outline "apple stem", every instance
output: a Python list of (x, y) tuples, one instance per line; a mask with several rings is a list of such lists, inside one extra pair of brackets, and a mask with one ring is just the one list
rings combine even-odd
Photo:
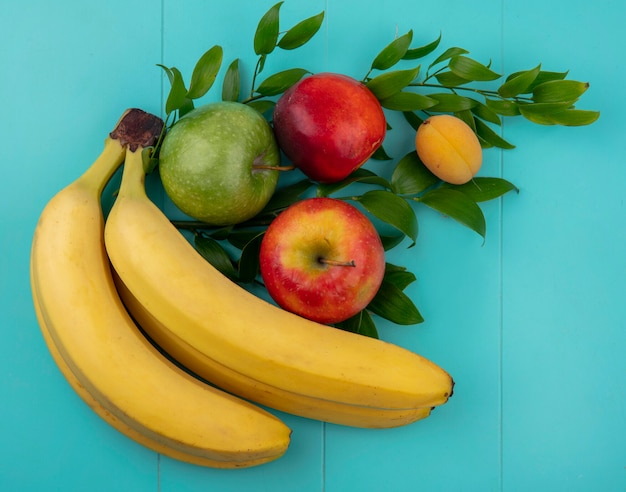
[(289, 166), (277, 166), (261, 165), (253, 164), (253, 166), (252, 166), (254, 170), (269, 170), (286, 171), (290, 171), (295, 169), (295, 165)]
[(356, 267), (355, 261), (354, 260), (346, 261), (335, 260), (324, 258), (319, 258), (318, 261), (323, 264), (334, 266), (339, 266)]

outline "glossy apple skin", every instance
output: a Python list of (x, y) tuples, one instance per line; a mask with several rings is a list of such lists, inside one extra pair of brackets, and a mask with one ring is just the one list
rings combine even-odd
[(321, 73), (305, 77), (286, 91), (277, 102), (273, 115), (273, 125), (277, 140), (285, 155), (306, 175), (315, 182), (330, 183), (340, 181), (365, 163), (381, 145), (386, 135), (386, 120), (381, 105), (371, 91), (360, 82), (345, 75), (329, 73)]
[[(354, 206), (341, 200), (330, 198), (309, 198), (295, 203), (280, 214), (269, 226), (262, 240), (260, 251), (260, 272), (268, 292), (279, 306), (303, 317), (325, 324), (332, 324), (349, 318), (365, 308), (376, 294), (382, 282), (385, 269), (385, 254), (379, 235), (370, 220)], [(343, 262), (353, 262), (354, 266), (324, 264), (321, 259)]]

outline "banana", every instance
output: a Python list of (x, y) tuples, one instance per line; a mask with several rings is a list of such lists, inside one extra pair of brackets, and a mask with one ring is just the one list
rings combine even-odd
[(146, 113), (131, 109), (122, 118), (105, 143), (102, 153), (84, 174), (54, 196), (43, 210), (35, 230), (31, 254), (31, 284), (36, 315), (45, 341), (61, 372), (81, 398), (101, 417), (120, 432), (149, 448), (172, 458), (203, 466), (221, 468), (249, 467), (275, 460), (285, 453), (289, 445), (291, 431), (282, 421), (259, 407), (198, 380), (165, 358), (143, 335), (126, 310), (116, 291), (104, 245), (103, 231), (104, 227), (100, 198), (105, 185), (124, 159), (127, 148), (134, 148), (139, 155), (146, 144), (142, 138), (153, 131), (144, 127)]
[(178, 460), (202, 466), (216, 467), (214, 460), (207, 460), (179, 449), (170, 448), (161, 440), (152, 439), (147, 433), (142, 433), (119, 419), (113, 414), (95, 397), (84, 387), (64, 360), (51, 337), (37, 300), (35, 297), (34, 305), (37, 318), (40, 325), (43, 337), (52, 356), (60, 371), (73, 389), (86, 404), (98, 415), (116, 429), (130, 438), (148, 448)]
[(404, 425), (428, 416), (433, 406), (444, 404), (452, 393), (453, 381), (447, 372), (432, 362), (399, 346), (318, 324), (287, 312), (255, 296), (223, 276), (199, 255), (190, 243), (149, 199), (145, 192), (145, 177), (140, 154), (128, 150), (119, 194), (105, 223), (105, 245), (118, 279), (118, 290), (129, 311), (150, 337), (179, 363), (210, 382), (237, 395), (276, 409), (305, 417), (351, 426), (379, 428)]
[(412, 409), (391, 410), (341, 405), (329, 400), (319, 399), (305, 399), (300, 395), (274, 387), (252, 379), (222, 365), (216, 363), (176, 336), (151, 315), (130, 291), (114, 271), (114, 277), (117, 288), (124, 303), (140, 326), (148, 332), (155, 334), (167, 348), (167, 353), (174, 359), (196, 374), (202, 373), (204, 378), (210, 377), (215, 384), (233, 392), (245, 392), (245, 397), (252, 400), (262, 400), (277, 407), (269, 395), (280, 396), (282, 410), (320, 420), (338, 423), (340, 414), (342, 423), (350, 422), (350, 425), (358, 427), (394, 427), (408, 424), (424, 418), (430, 415), (432, 408), (428, 407)]

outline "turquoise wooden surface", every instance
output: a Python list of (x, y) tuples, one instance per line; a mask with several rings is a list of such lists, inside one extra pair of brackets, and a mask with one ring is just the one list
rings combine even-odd
[[(409, 266), (419, 279), (409, 290), (427, 321), (418, 327), (381, 326), (382, 337), (424, 354), (450, 371), (457, 382), (453, 399), (426, 420), (404, 428), (380, 431), (347, 428), (280, 414), (294, 430), (292, 447), (282, 460), (256, 468), (232, 471), (198, 468), (157, 455), (113, 430), (82, 403), (55, 368), (40, 335), (32, 309), (28, 280), (28, 257), (32, 232), (42, 207), (57, 190), (76, 177), (99, 151), (103, 138), (125, 108), (135, 106), (160, 114), (167, 85), (155, 64), (175, 65), (188, 75), (198, 57), (213, 44), (223, 45), (227, 60), (240, 55), (249, 76), (253, 67), (252, 36), (257, 20), (275, 1), (112, 0), (105, 2), (0, 0), (0, 92), (3, 189), (0, 198), (2, 216), (0, 386), (0, 491), (299, 491), (599, 491), (626, 491), (626, 211), (623, 188), (626, 181), (624, 70), (623, 57), (625, 4), (611, 0), (583, 1), (496, 0), (427, 2), (410, 0), (287, 0), (281, 10), (285, 27), (325, 9), (324, 30), (305, 49), (268, 61), (268, 71), (300, 65), (314, 71), (332, 70), (362, 77), (374, 55), (397, 34), (414, 28), (414, 45), (426, 43), (443, 33), (442, 47), (459, 46), (506, 74), (542, 63), (545, 70), (570, 71), (569, 78), (591, 82), (581, 106), (603, 111), (599, 122), (582, 128), (541, 127), (520, 119), (506, 119), (502, 135), (518, 146), (513, 151), (486, 150), (483, 175), (502, 176), (518, 185), (520, 192), (483, 205), (488, 227), (486, 240), (432, 211), (419, 209), (420, 237), (415, 248), (393, 250), (392, 261)], [(398, 157), (410, 150), (411, 138), (394, 134), (392, 148)]]

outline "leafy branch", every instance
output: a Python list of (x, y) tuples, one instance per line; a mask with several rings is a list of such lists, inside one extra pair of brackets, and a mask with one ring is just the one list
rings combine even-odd
[(251, 88), (249, 96), (241, 101), (259, 109), (263, 113), (274, 106), (271, 101), (266, 101), (261, 107), (253, 102), (257, 100), (281, 94), (307, 74), (312, 73), (302, 68), (292, 68), (272, 75), (257, 85), (257, 78), (263, 70), (268, 56), (277, 48), (284, 50), (294, 50), (304, 45), (317, 33), (321, 26), (324, 18), (324, 11), (300, 22), (285, 32), (281, 34), (280, 29), (280, 9), (283, 4), (282, 0), (269, 9), (263, 16), (258, 24), (254, 38), (254, 51), (258, 58), (253, 74)]
[[(469, 51), (458, 47), (447, 48), (428, 64), (423, 74), (421, 65), (401, 69), (395, 68), (399, 63), (410, 63), (434, 55), (440, 44), (442, 36), (422, 46), (412, 47), (413, 34), (412, 29), (392, 41), (376, 55), (361, 82), (377, 97), (385, 111), (398, 111), (414, 131), (426, 118), (439, 112), (453, 114), (467, 123), (476, 134), (483, 148), (514, 149), (513, 145), (501, 136), (502, 118), (520, 116), (535, 124), (576, 126), (592, 124), (599, 116), (599, 112), (579, 109), (575, 106), (590, 84), (566, 79), (567, 72), (544, 71), (541, 66), (509, 74), (496, 89), (492, 85), (504, 76), (491, 69), (491, 63), (483, 64), (469, 57)], [(417, 207), (424, 206), (451, 218), (485, 238), (487, 226), (480, 204), (518, 190), (513, 183), (498, 177), (477, 177), (462, 186), (442, 182), (427, 169), (413, 150), (400, 157), (387, 178), (364, 168), (358, 169), (342, 181), (330, 184), (316, 183), (305, 177), (291, 184), (279, 186), (271, 200), (257, 216), (245, 222), (225, 227), (215, 227), (193, 220), (173, 221), (174, 225), (193, 234), (195, 247), (204, 258), (232, 280), (241, 284), (262, 284), (259, 278), (259, 249), (264, 232), (275, 217), (289, 206), (308, 196), (331, 196), (358, 204), (378, 225), (385, 250), (389, 251), (408, 240), (408, 247), (415, 245), (418, 235)], [(262, 78), (268, 57), (277, 50), (294, 50), (304, 45), (320, 30), (325, 12), (307, 18), (285, 31), (280, 30), (281, 1), (273, 6), (262, 16), (255, 31), (253, 47), (257, 57), (249, 92), (243, 97), (239, 57), (228, 64), (223, 79), (221, 100), (240, 102), (255, 108), (270, 121), (276, 98), (310, 72), (303, 68), (290, 68)], [(417, 307), (404, 290), (416, 280), (415, 275), (403, 267), (388, 263), (380, 290), (368, 307), (349, 320), (336, 324), (338, 328), (378, 338), (374, 315), (400, 325), (420, 324), (423, 319)], [(188, 88), (179, 69), (161, 65), (171, 84), (165, 107), (167, 129), (195, 107), (195, 102), (211, 89), (221, 68), (223, 57), (223, 49), (217, 44), (203, 54), (195, 65)], [(393, 160), (382, 146), (372, 159)], [(163, 134), (153, 153), (153, 165), (158, 164), (158, 151)]]
[[(491, 83), (504, 77), (490, 67), (467, 56), (470, 51), (457, 47), (448, 48), (429, 64), (423, 77), (420, 79), (421, 65), (409, 69), (388, 71), (401, 61), (422, 59), (432, 53), (440, 46), (441, 36), (422, 47), (410, 48), (413, 32), (409, 31), (391, 42), (377, 55), (363, 81), (378, 98), (384, 108), (402, 112), (411, 126), (416, 130), (424, 118), (435, 113), (451, 113), (465, 121), (476, 133), (483, 148), (494, 147), (511, 150), (514, 146), (499, 135), (491, 126), (502, 126), (502, 117), (522, 116), (531, 122), (544, 125), (578, 126), (592, 124), (599, 116), (599, 111), (580, 110), (575, 106), (579, 99), (589, 87), (589, 83), (566, 79), (568, 72), (543, 71), (541, 65), (510, 74), (497, 89), (470, 87), (469, 83)], [(372, 78), (374, 71), (382, 72)]]
[[(257, 85), (257, 79), (263, 70), (268, 56), (278, 48), (285, 50), (293, 50), (306, 44), (317, 32), (321, 26), (324, 18), (323, 11), (298, 23), (283, 33), (279, 29), (280, 24), (279, 14), (283, 1), (272, 6), (263, 16), (256, 27), (254, 39), (254, 51), (258, 58), (255, 66), (250, 93), (244, 100), (240, 96), (241, 89), (240, 76), (240, 61), (237, 57), (229, 64), (224, 75), (221, 97), (223, 101), (233, 101), (245, 103), (253, 107), (263, 114), (272, 109), (275, 103), (267, 98), (281, 94), (304, 76), (312, 72), (302, 68), (293, 68), (271, 75)], [(154, 152), (155, 157), (150, 167), (154, 168), (158, 163), (158, 151), (164, 135), (178, 120), (195, 108), (197, 100), (206, 95), (213, 86), (223, 62), (223, 48), (219, 45), (214, 45), (199, 58), (194, 67), (188, 87), (180, 70), (176, 66), (168, 67), (162, 64), (157, 64), (165, 73), (170, 83), (170, 88), (165, 105), (165, 125)]]

